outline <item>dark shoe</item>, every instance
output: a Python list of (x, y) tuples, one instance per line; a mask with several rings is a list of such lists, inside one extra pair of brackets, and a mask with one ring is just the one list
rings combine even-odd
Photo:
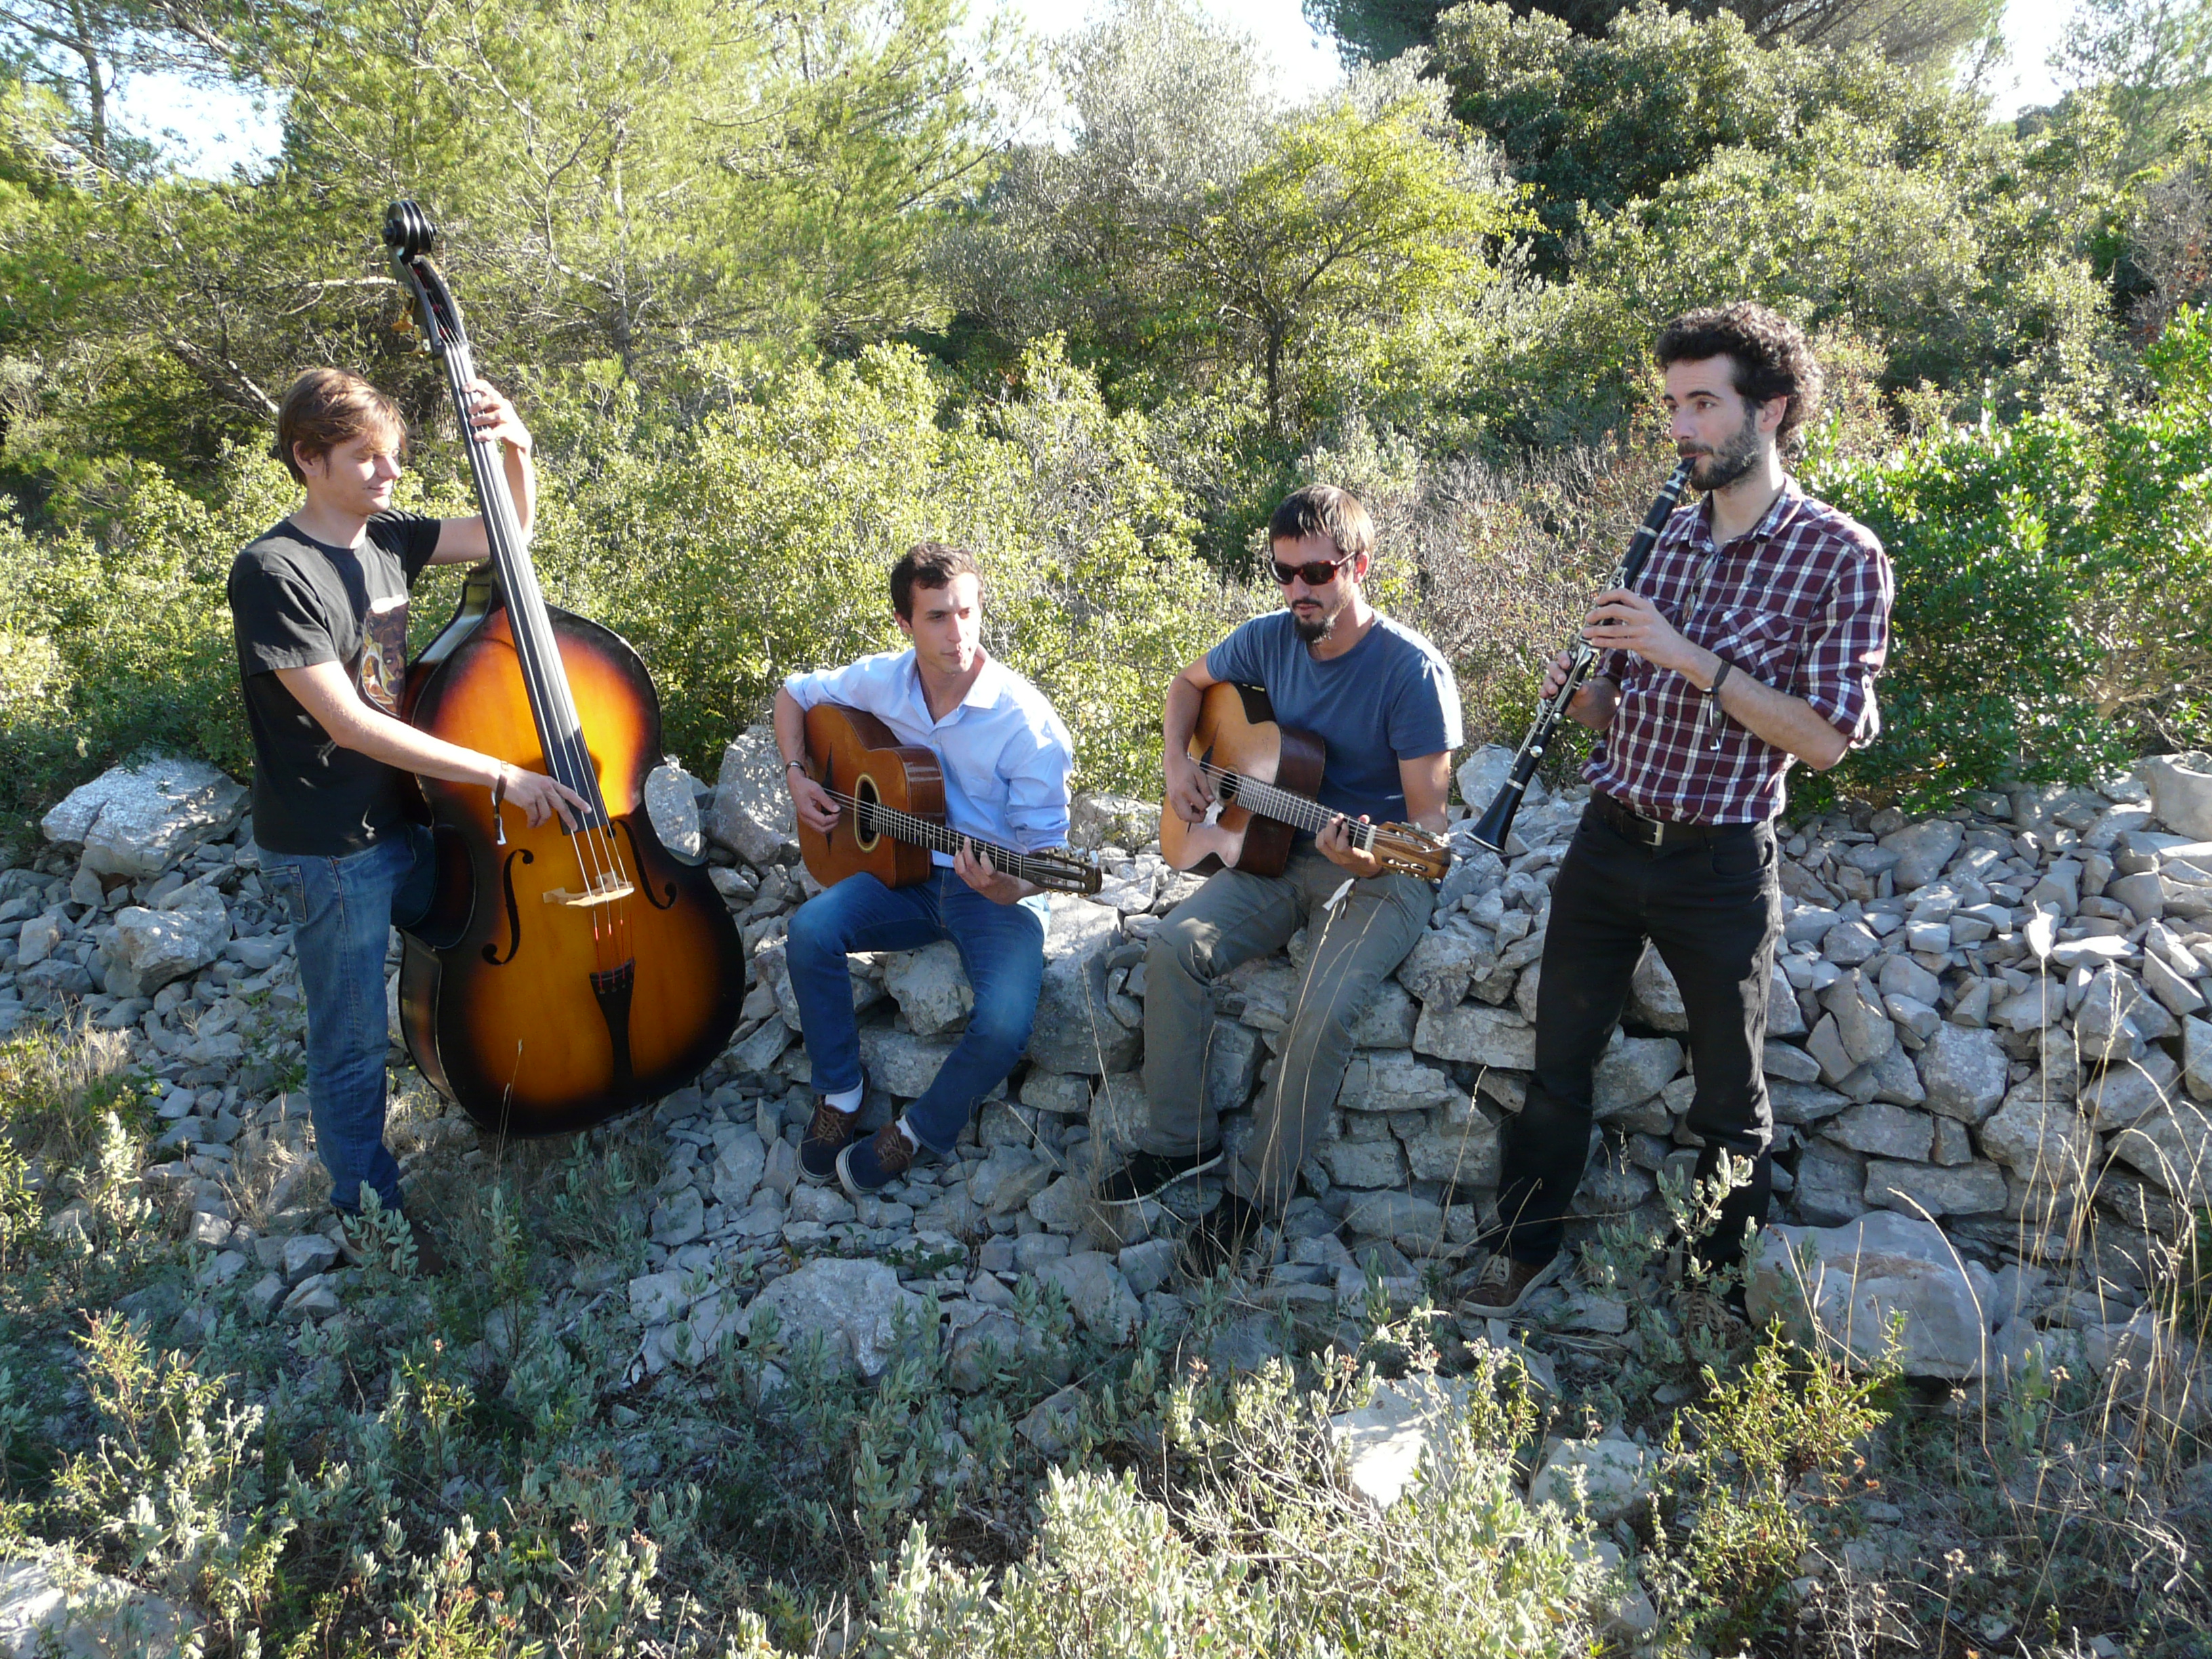
[(1460, 1313), (1469, 1318), (1506, 1318), (1520, 1312), (1531, 1294), (1556, 1278), (1565, 1263), (1565, 1256), (1557, 1255), (1544, 1263), (1528, 1263), (1516, 1261), (1502, 1250), (1493, 1251), (1478, 1273), (1476, 1280), (1460, 1305)]
[(1123, 1165), (1103, 1178), (1097, 1194), (1100, 1202), (1110, 1204), (1136, 1203), (1153, 1198), (1178, 1182), (1213, 1168), (1221, 1162), (1222, 1152), (1218, 1150), (1184, 1156), (1139, 1152)]
[(814, 1114), (801, 1143), (799, 1158), (802, 1177), (813, 1185), (826, 1184), (836, 1176), (839, 1156), (857, 1135), (858, 1110), (847, 1114), (830, 1105), (824, 1096), (817, 1095)]
[(866, 1139), (852, 1142), (837, 1156), (836, 1169), (839, 1182), (848, 1194), (854, 1198), (874, 1194), (888, 1183), (902, 1176), (915, 1160), (915, 1152), (896, 1121)]
[(1240, 1196), (1224, 1192), (1218, 1206), (1194, 1224), (1184, 1239), (1181, 1260), (1185, 1274), (1195, 1279), (1206, 1279), (1239, 1261), (1246, 1249), (1255, 1242), (1265, 1222), (1257, 1209)]

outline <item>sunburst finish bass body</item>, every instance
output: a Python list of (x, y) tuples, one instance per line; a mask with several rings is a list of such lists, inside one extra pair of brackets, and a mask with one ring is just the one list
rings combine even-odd
[[(1214, 796), (1215, 807), (1202, 823), (1188, 824), (1164, 801), (1160, 828), (1161, 856), (1173, 868), (1201, 873), (1229, 866), (1262, 875), (1279, 875), (1285, 867), (1297, 830), (1316, 834), (1340, 815), (1314, 799), (1322, 781), (1325, 750), (1319, 737), (1276, 723), (1267, 694), (1260, 688), (1221, 681), (1206, 690), (1188, 751)], [(1370, 852), (1389, 870), (1438, 881), (1449, 871), (1452, 857), (1448, 842), (1426, 831), (1406, 823), (1364, 824), (1354, 821), (1348, 825), (1354, 846)]]

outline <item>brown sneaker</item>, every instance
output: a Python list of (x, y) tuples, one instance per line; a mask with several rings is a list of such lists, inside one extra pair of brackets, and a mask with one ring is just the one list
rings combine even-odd
[(1506, 1318), (1520, 1312), (1531, 1294), (1556, 1278), (1564, 1264), (1564, 1255), (1556, 1255), (1542, 1264), (1517, 1261), (1502, 1250), (1492, 1251), (1479, 1272), (1474, 1283), (1459, 1305), (1462, 1315), (1472, 1318)]
[(848, 1114), (830, 1104), (825, 1096), (816, 1096), (815, 1110), (801, 1143), (799, 1156), (801, 1176), (811, 1184), (824, 1185), (836, 1177), (838, 1157), (857, 1135), (858, 1110)]
[(915, 1159), (915, 1152), (896, 1120), (871, 1137), (853, 1142), (839, 1154), (836, 1166), (841, 1186), (853, 1198), (871, 1195), (903, 1176)]

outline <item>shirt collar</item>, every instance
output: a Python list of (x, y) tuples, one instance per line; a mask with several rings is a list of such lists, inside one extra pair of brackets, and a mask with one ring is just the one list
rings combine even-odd
[[(968, 692), (943, 719), (951, 720), (962, 708), (971, 707), (987, 710), (999, 701), (1004, 671), (994, 657), (979, 647), (981, 665)], [(910, 646), (907, 653), (909, 690), (927, 718), (928, 712), (927, 696), (920, 678), (918, 653)]]
[[(1765, 515), (1744, 539), (1752, 540), (1755, 549), (1770, 542), (1786, 527), (1802, 506), (1805, 498), (1793, 477), (1786, 475), (1782, 488)], [(1709, 494), (1699, 505), (1695, 521), (1697, 539), (1707, 550), (1713, 549), (1713, 498)]]

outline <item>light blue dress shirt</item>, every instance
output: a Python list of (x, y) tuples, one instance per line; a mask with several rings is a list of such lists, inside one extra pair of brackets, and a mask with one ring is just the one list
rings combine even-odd
[[(787, 678), (784, 687), (803, 710), (830, 702), (861, 709), (882, 720), (901, 744), (924, 746), (937, 754), (943, 772), (947, 823), (957, 832), (1025, 852), (1065, 845), (1069, 827), (1069, 784), (1073, 757), (1070, 735), (1052, 707), (1030, 681), (988, 656), (964, 699), (939, 720), (932, 719), (912, 649), (865, 657), (842, 668), (797, 674)], [(933, 853), (934, 862), (949, 866), (951, 857)]]

